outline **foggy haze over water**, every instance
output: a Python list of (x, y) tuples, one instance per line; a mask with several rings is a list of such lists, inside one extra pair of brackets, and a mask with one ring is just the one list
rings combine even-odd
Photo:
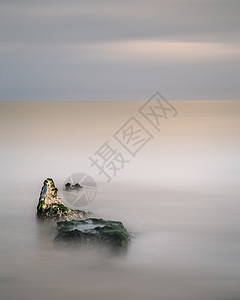
[[(177, 116), (162, 123), (161, 133), (156, 131), (141, 120), (154, 137), (124, 169), (108, 184), (91, 165), (88, 158), (107, 140), (132, 116), (143, 103), (138, 102), (66, 103), (0, 103), (1, 161), (0, 246), (0, 287), (1, 299), (40, 299), (44, 297), (54, 299), (77, 299), (81, 297), (88, 299), (124, 299), (210, 299), (237, 299), (240, 292), (239, 288), (240, 272), (239, 255), (240, 251), (239, 232), (239, 105), (238, 101), (172, 101), (178, 112)], [(98, 186), (97, 199), (86, 208), (98, 217), (120, 220), (134, 236), (131, 246), (126, 256), (121, 258), (108, 257), (106, 253), (92, 251), (87, 253), (77, 250), (59, 250), (53, 247), (54, 227), (40, 224), (35, 219), (36, 207), (43, 180), (47, 177), (52, 177), (60, 191), (62, 184), (67, 177), (76, 172), (86, 172), (93, 176)]]

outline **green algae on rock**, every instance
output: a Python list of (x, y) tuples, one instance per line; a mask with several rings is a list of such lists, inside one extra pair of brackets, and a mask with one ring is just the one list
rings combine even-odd
[(58, 232), (54, 242), (58, 245), (77, 245), (81, 246), (90, 247), (95, 245), (107, 248), (116, 253), (123, 253), (127, 250), (130, 240), (130, 235), (121, 222), (101, 219), (91, 218), (87, 218), (89, 219), (82, 220), (62, 221), (57, 223), (58, 228)]
[(43, 186), (40, 195), (40, 196), (37, 208), (37, 216), (41, 219), (63, 220), (82, 219), (93, 217), (93, 213), (77, 210), (73, 210), (65, 206), (61, 200), (61, 198), (57, 195), (58, 190), (55, 186), (53, 179), (49, 178), (48, 178), (44, 181)]

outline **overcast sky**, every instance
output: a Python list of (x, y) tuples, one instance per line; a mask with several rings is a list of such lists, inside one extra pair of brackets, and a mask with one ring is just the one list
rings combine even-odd
[(0, 0), (0, 101), (11, 100), (17, 101), (30, 100), (59, 101), (110, 100), (147, 100), (157, 89), (168, 99), (239, 99), (240, 91), (239, 77), (240, 73), (240, 0), (234, 0), (116, 0), (90, 0), (86, 1), (76, 0)]

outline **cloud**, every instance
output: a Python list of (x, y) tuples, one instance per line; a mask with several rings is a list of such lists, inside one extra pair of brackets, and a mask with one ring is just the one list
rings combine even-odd
[(153, 0), (113, 1), (52, 1), (22, 1), (18, 0), (0, 4), (0, 19), (1, 21), (0, 34), (2, 42), (20, 42), (65, 43), (88, 42), (136, 39), (163, 39), (176, 38), (180, 36), (186, 40), (183, 41), (220, 42), (234, 42), (238, 41), (240, 24), (239, 15), (240, 4), (238, 0), (219, 0), (215, 1), (211, 0), (193, 0), (189, 1), (177, 0), (171, 0), (157, 1)]
[(184, 62), (206, 60), (211, 60), (228, 59), (234, 56), (239, 49), (239, 45), (220, 44), (208, 43), (171, 42), (161, 41), (155, 40), (136, 40), (130, 41), (113, 42), (91, 45), (87, 47), (88, 52), (92, 52), (94, 58), (94, 53), (100, 54), (102, 59), (107, 60), (118, 61), (116, 60), (131, 62), (135, 61), (142, 62), (167, 62), (171, 63), (178, 62)]
[(214, 98), (229, 97), (236, 98), (239, 93), (239, 86), (237, 82), (239, 66), (239, 35), (240, 21), (239, 16), (240, 2), (236, 0), (138, 0), (126, 1), (94, 0), (90, 1), (72, 0), (39, 0), (1, 0), (0, 8), (0, 100), (36, 100), (117, 99), (137, 99), (143, 94), (147, 96), (160, 88), (178, 98)]
[(30, 54), (33, 53), (40, 55), (48, 55), (53, 59), (58, 57), (62, 61), (77, 63), (85, 61), (119, 62), (123, 61), (128, 62), (167, 62), (171, 63), (176, 62), (180, 62), (199, 61), (203, 60), (207, 61), (226, 60), (234, 57), (238, 52), (240, 44), (228, 44), (192, 42), (171, 42), (155, 40), (127, 40), (125, 41), (119, 41), (96, 43), (57, 44), (7, 43), (0, 43), (0, 51), (10, 54), (15, 55), (22, 53)]

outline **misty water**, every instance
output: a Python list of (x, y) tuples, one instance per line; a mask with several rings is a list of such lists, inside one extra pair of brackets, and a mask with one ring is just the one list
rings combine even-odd
[[(90, 165), (88, 157), (94, 154), (98, 147), (107, 140), (111, 140), (112, 135), (137, 109), (138, 103), (73, 104), (55, 103), (35, 104), (31, 103), (19, 104), (1, 104), (1, 175), (0, 186), (1, 190), (0, 213), (0, 296), (1, 300), (14, 299), (157, 299), (169, 299), (174, 300), (185, 299), (234, 300), (240, 298), (240, 261), (239, 146), (239, 105), (235, 103), (180, 103), (176, 103), (179, 113), (179, 117), (164, 124), (162, 132), (158, 133), (148, 127), (154, 137), (152, 144), (142, 150), (117, 177), (108, 184)], [(121, 221), (133, 235), (132, 242), (126, 255), (120, 257), (112, 256), (100, 249), (89, 250), (65, 248), (59, 249), (54, 246), (53, 240), (56, 233), (55, 225), (51, 223), (40, 223), (36, 218), (36, 208), (43, 181), (47, 177), (53, 177), (61, 195), (61, 187), (66, 178), (74, 172), (87, 172), (96, 180), (98, 191), (96, 198), (86, 209), (102, 218)]]

